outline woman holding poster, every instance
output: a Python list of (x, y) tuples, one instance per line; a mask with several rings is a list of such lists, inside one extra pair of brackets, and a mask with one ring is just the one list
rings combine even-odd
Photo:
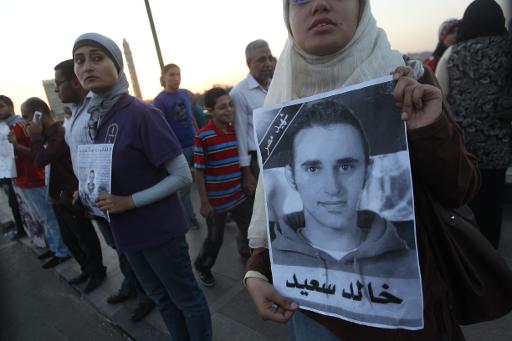
[[(185, 236), (188, 224), (183, 214), (177, 191), (191, 184), (191, 175), (179, 142), (160, 111), (128, 94), (128, 83), (123, 70), (123, 60), (120, 48), (110, 39), (97, 33), (86, 33), (76, 39), (73, 49), (74, 70), (82, 86), (93, 93), (90, 106), (89, 132), (95, 145), (102, 144), (112, 146), (111, 169), (111, 193), (102, 195), (101, 184), (97, 184), (96, 207), (110, 215), (112, 231), (118, 251), (125, 253), (137, 277), (147, 294), (156, 304), (173, 339), (180, 340), (212, 340), (210, 315), (206, 300), (194, 277), (188, 252), (188, 246)], [(90, 173), (88, 190), (92, 189), (93, 173)]]
[[(269, 282), (271, 278), (266, 226), (267, 222), (263, 197), (263, 181), (259, 181), (253, 217), (249, 233), (250, 245), (255, 251), (248, 263), (245, 283), (261, 318), (288, 323), (290, 340), (309, 340), (313, 339), (332, 340), (463, 340), (464, 336), (450, 312), (447, 288), (430, 256), (433, 252), (425, 231), (434, 223), (425, 209), (425, 197), (429, 192), (446, 207), (458, 207), (471, 199), (478, 187), (479, 179), (474, 160), (465, 150), (462, 135), (443, 105), (441, 91), (432, 85), (419, 83), (408, 75), (415, 74), (404, 67), (404, 61), (400, 53), (391, 49), (384, 31), (376, 26), (368, 0), (284, 0), (284, 18), (289, 34), (288, 40), (280, 57), (265, 104), (272, 105), (317, 94), (381, 77), (393, 72), (397, 83), (393, 93), (394, 100), (403, 112), (402, 119), (406, 122), (414, 193), (417, 235), (423, 294), (423, 328), (416, 330), (397, 329), (390, 326), (383, 328), (375, 328), (301, 309), (296, 303), (282, 296)], [(308, 283), (299, 278), (293, 278), (286, 284), (292, 287), (311, 287), (313, 291), (329, 291), (329, 286), (321, 287), (318, 281)], [(358, 296), (359, 289), (356, 282), (347, 295)], [(436, 84), (427, 71), (423, 77), (425, 83)]]

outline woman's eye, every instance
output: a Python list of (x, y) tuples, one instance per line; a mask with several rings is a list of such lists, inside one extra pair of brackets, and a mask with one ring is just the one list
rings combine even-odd
[(297, 5), (304, 4), (310, 1), (311, 0), (291, 0), (291, 2), (293, 5)]

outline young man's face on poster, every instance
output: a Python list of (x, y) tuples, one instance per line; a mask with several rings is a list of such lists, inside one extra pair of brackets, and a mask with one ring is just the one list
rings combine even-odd
[(361, 192), (364, 185), (367, 165), (361, 135), (353, 126), (341, 123), (327, 126), (314, 126), (303, 129), (296, 135), (293, 144), (294, 159), (293, 171), (288, 167), (287, 172), (291, 185), (297, 190), (303, 203), (306, 226), (313, 225), (320, 225), (334, 229), (357, 229), (357, 208)]

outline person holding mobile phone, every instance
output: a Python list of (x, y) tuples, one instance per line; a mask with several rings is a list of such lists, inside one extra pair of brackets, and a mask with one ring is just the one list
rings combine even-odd
[(72, 204), (72, 195), (78, 187), (78, 181), (73, 172), (69, 148), (64, 140), (64, 129), (60, 122), (54, 120), (47, 104), (39, 98), (33, 97), (26, 100), (21, 107), (23, 117), (31, 122), (29, 128), (31, 139), (31, 155), (37, 165), (43, 167), (49, 165), (48, 192), (60, 229), (59, 235), (81, 267), (81, 273), (76, 277), (70, 280), (70, 284), (77, 284), (88, 279), (84, 292), (89, 293), (98, 287), (104, 280), (106, 276), (106, 268), (103, 264), (101, 247), (94, 228), (89, 219), (85, 217), (83, 209)]

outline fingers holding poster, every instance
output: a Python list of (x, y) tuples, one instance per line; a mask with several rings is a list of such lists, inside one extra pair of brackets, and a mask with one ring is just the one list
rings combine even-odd
[(79, 189), (79, 193), (80, 199), (85, 208), (92, 214), (109, 220), (108, 211), (103, 211), (98, 208), (96, 202), (98, 196), (111, 193), (111, 174), (112, 156), (113, 144), (91, 144), (89, 145), (82, 145), (78, 146)]
[(392, 97), (393, 83), (390, 76), (381, 79), (259, 110), (254, 113), (255, 134), (258, 142), (268, 216), (268, 229), (274, 285), (282, 294), (297, 301), (303, 308), (362, 324), (384, 328), (422, 329), (423, 325), (422, 289), (416, 245), (411, 173), (405, 126)]

